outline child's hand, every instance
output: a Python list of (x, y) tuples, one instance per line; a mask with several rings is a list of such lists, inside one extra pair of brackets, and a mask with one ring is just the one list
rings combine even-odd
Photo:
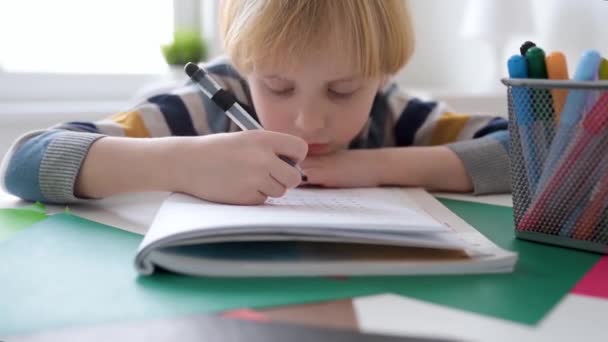
[(383, 166), (380, 157), (380, 150), (343, 150), (332, 154), (317, 156), (309, 156), (301, 163), (301, 167), (308, 178), (307, 184), (328, 187), (373, 187), (381, 185), (381, 173)]
[(211, 201), (235, 204), (262, 204), (269, 197), (282, 197), (288, 189), (296, 187), (301, 183), (301, 176), (295, 168), (279, 158), (278, 155), (284, 155), (297, 163), (303, 160), (307, 152), (307, 145), (305, 141), (297, 137), (285, 134), (260, 130), (232, 133), (217, 134), (201, 137), (180, 139), (172, 150), (176, 158), (175, 168), (170, 176), (174, 181), (175, 191), (186, 193)]

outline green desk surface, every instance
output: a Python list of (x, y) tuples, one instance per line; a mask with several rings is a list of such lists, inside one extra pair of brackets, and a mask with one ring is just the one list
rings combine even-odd
[(15, 234), (0, 244), (0, 335), (34, 331), (42, 329), (121, 320), (131, 320), (220, 311), (245, 307), (257, 308), (391, 292), (440, 304), (528, 324), (535, 324), (558, 302), (598, 259), (599, 255), (513, 239), (512, 208), (449, 200), (441, 200), (445, 205), (501, 246), (519, 252), (519, 262), (514, 273), (452, 276), (366, 277), (356, 277), (345, 279), (313, 278), (196, 278), (164, 273), (149, 277), (138, 277), (133, 266), (134, 255), (142, 237), (65, 213), (55, 215)]
[(18, 209), (14, 208), (0, 209), (0, 241), (6, 239), (13, 234), (23, 229), (43, 220), (47, 217), (45, 206), (39, 203), (37, 203), (27, 207)]

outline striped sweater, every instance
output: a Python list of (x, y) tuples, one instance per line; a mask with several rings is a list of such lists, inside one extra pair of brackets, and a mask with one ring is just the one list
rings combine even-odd
[[(150, 97), (127, 111), (118, 113), (106, 119), (95, 122), (70, 122), (57, 125), (46, 130), (31, 132), (19, 138), (9, 150), (0, 168), (0, 182), (7, 192), (27, 200), (54, 203), (69, 203), (81, 200), (74, 195), (74, 186), (81, 166), (91, 145), (102, 136), (121, 136), (137, 138), (172, 136), (192, 136), (235, 131), (239, 130), (216, 105), (207, 99), (194, 84), (188, 83), (167, 93)], [(451, 111), (445, 104), (433, 101), (424, 101), (408, 96), (395, 82), (380, 90), (375, 97), (368, 121), (361, 132), (350, 143), (351, 149), (366, 149), (401, 146), (447, 145), (462, 161), (472, 181), (475, 194), (480, 194), (510, 191), (509, 163), (509, 139), (506, 119), (484, 115), (461, 114)], [(247, 83), (224, 58), (209, 63), (206, 68), (226, 90), (231, 91), (244, 108), (255, 116)]]

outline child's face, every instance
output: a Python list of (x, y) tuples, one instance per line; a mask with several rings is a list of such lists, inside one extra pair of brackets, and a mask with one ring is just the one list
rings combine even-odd
[(292, 134), (305, 140), (309, 146), (308, 155), (318, 155), (330, 153), (346, 148), (354, 137), (362, 130), (368, 119), (373, 100), (381, 85), (382, 78), (363, 78), (355, 72), (355, 68), (349, 63), (349, 59), (338, 51), (325, 50), (321, 52), (312, 54), (309, 58), (298, 58), (305, 61), (289, 68), (282, 68), (269, 66), (258, 68), (247, 76), (254, 104), (262, 125), (268, 130)]

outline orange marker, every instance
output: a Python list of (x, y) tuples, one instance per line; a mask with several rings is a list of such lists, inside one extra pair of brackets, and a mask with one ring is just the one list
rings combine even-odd
[[(568, 80), (569, 78), (566, 59), (565, 55), (560, 52), (551, 52), (546, 58), (546, 66), (549, 80)], [(553, 89), (551, 90), (556, 121), (558, 122), (567, 97), (567, 90), (563, 89)]]

